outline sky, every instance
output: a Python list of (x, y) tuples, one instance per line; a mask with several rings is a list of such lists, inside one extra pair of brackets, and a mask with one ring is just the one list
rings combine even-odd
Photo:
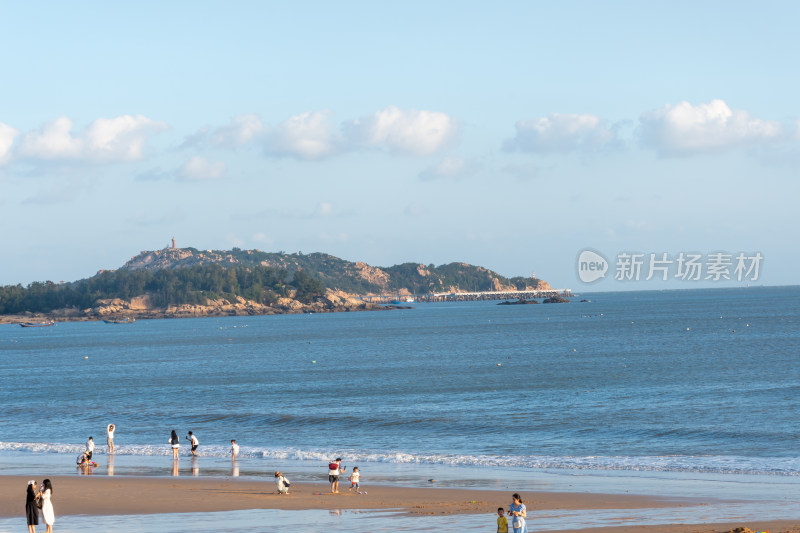
[[(462, 261), (490, 268), (506, 276), (536, 276), (556, 287), (583, 291), (796, 284), (800, 135), (799, 4), (795, 2), (476, 2), (272, 2), (262, 1), (20, 2), (0, 0), (0, 285), (82, 279), (102, 269), (116, 269), (141, 251), (164, 248), (174, 236), (179, 247), (325, 253), (382, 267), (405, 262), (441, 264)], [(605, 276), (586, 284), (578, 260), (586, 249), (607, 261)], [(680, 259), (699, 256), (700, 275), (687, 277)], [(641, 274), (626, 267), (633, 256), (641, 258)]]

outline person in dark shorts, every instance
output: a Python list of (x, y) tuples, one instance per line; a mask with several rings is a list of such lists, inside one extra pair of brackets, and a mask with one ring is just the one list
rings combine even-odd
[(199, 445), (199, 441), (195, 435), (193, 435), (192, 430), (188, 432), (187, 440), (191, 440), (191, 449), (192, 455), (197, 456), (197, 449)]
[(328, 479), (331, 484), (331, 493), (338, 493), (339, 476), (346, 471), (346, 467), (342, 466), (341, 465), (342, 458), (336, 458), (334, 462), (329, 463), (329, 475)]

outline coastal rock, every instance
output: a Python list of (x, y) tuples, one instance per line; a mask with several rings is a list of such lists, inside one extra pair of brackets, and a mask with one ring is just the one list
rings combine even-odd
[(506, 301), (498, 303), (497, 305), (521, 305), (538, 304), (540, 303), (536, 300), (527, 300), (520, 298), (519, 300), (515, 301)]
[(371, 266), (362, 262), (356, 262), (354, 266), (359, 276), (368, 282), (378, 285), (385, 289), (389, 284), (390, 279), (388, 274), (380, 268)]
[(570, 303), (570, 300), (566, 298), (559, 296), (553, 296), (543, 300), (543, 303), (547, 304), (552, 303)]
[(278, 298), (275, 306), (279, 308), (290, 311), (299, 311), (303, 308), (303, 304), (296, 300), (289, 298)]
[(348, 294), (342, 291), (336, 291), (328, 289), (325, 296), (323, 297), (321, 302), (327, 307), (332, 308), (343, 308), (356, 309), (361, 307), (364, 303), (363, 301)]

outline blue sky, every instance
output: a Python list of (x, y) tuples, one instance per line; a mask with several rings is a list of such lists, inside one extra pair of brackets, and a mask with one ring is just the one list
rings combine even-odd
[[(3, 223), (0, 284), (77, 279), (120, 266), (139, 251), (164, 247), (174, 235), (179, 246), (322, 252), (381, 266), (411, 261), (440, 264), (459, 260), (482, 265), (508, 276), (535, 274), (557, 286), (585, 290), (577, 276), (576, 257), (588, 247), (611, 260), (621, 252), (763, 254), (758, 284), (795, 284), (798, 171), (800, 152), (796, 23), (800, 10), (795, 2), (559, 2), (505, 2), (493, 7), (484, 2), (137, 2), (0, 2), (0, 211)], [(713, 286), (712, 281), (615, 282), (608, 277), (591, 290)]]

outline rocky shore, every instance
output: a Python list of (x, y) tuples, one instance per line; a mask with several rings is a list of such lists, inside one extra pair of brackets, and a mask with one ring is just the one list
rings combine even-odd
[(233, 301), (222, 299), (208, 301), (206, 305), (187, 304), (183, 305), (173, 305), (163, 308), (153, 307), (150, 296), (144, 295), (129, 300), (115, 299), (96, 300), (94, 307), (84, 309), (70, 308), (60, 309), (47, 313), (28, 313), (16, 315), (0, 315), (0, 324), (10, 324), (51, 320), (60, 321), (87, 321), (131, 318), (136, 319), (184, 318), (289, 314), (367, 311), (397, 309), (405, 309), (409, 307), (369, 303), (340, 291), (327, 290), (325, 296), (312, 303), (303, 303), (291, 298), (279, 298), (273, 305), (266, 305), (239, 297)]

